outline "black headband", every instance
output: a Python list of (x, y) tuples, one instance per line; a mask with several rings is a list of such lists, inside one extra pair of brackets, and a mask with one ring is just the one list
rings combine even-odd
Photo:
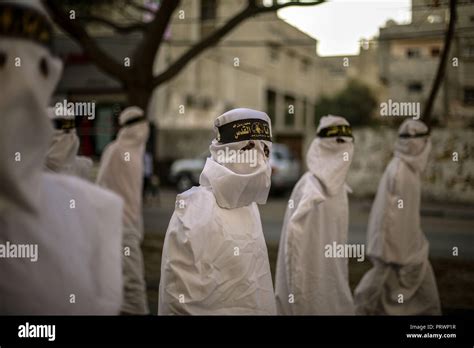
[(64, 118), (55, 118), (57, 119), (53, 119), (53, 124), (55, 129), (62, 130), (69, 132), (70, 130), (75, 128), (75, 120), (71, 118), (68, 119)]
[(269, 123), (264, 120), (260, 119), (244, 119), (231, 122), (218, 127), (218, 132), (217, 141), (221, 143), (229, 143), (242, 141), (249, 140), (261, 140), (272, 141)]
[(0, 37), (5, 37), (23, 39), (29, 40), (51, 49), (52, 43), (52, 26), (49, 22), (46, 16), (34, 9), (16, 5), (9, 3), (0, 4)]
[(429, 129), (427, 132), (423, 133), (411, 134), (405, 133), (399, 134), (399, 137), (402, 138), (417, 138), (422, 137), (429, 136), (430, 132)]
[(129, 126), (139, 122), (145, 121), (148, 119), (144, 116), (137, 116), (139, 117), (132, 118), (126, 121), (122, 126), (123, 127)]
[(336, 126), (332, 126), (325, 128), (321, 129), (317, 134), (318, 137), (349, 137), (353, 138), (352, 130), (350, 126), (346, 125), (338, 125)]

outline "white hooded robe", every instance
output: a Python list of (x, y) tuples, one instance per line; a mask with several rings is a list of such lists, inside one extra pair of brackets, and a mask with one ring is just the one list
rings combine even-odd
[[(429, 244), (421, 229), (420, 220), (420, 207), (421, 187), (420, 174), (426, 165), (431, 146), (429, 136), (414, 138), (398, 138), (395, 148), (395, 155), (387, 167), (380, 182), (370, 215), (367, 233), (367, 254), (374, 266), (363, 276), (355, 291), (356, 313), (366, 315), (433, 315), (440, 314), (439, 296), (432, 268), (428, 260)], [(427, 132), (428, 128), (421, 121), (407, 120), (400, 127), (399, 134), (408, 134), (413, 135)]]
[[(259, 140), (254, 141), (259, 165), (253, 168), (233, 163), (219, 163), (219, 153), (227, 147), (232, 150), (241, 150), (249, 141), (221, 144), (214, 140), (210, 147), (212, 158), (208, 158), (200, 178), (201, 186), (193, 188), (177, 196), (175, 209), (166, 234), (162, 257), (159, 297), (159, 315), (181, 314), (202, 315), (276, 315), (275, 302), (267, 249), (263, 235), (260, 217), (257, 203), (264, 204), (268, 196), (271, 170), (268, 159), (264, 154), (264, 146), (271, 150), (271, 142)], [(248, 109), (234, 109), (220, 116), (216, 121), (216, 127), (233, 121), (245, 119), (262, 119), (270, 123), (269, 117), (264, 113)]]
[[(353, 144), (351, 137), (343, 137), (345, 143), (337, 143), (335, 138), (317, 138), (311, 144), (307, 154), (308, 170), (298, 182), (292, 192), (284, 219), (278, 254), (276, 274), (276, 298), (278, 314), (289, 315), (354, 315), (354, 307), (348, 279), (348, 258), (325, 258), (325, 245), (346, 244), (348, 236), (348, 188), (345, 184), (346, 174), (352, 160)], [(321, 119), (318, 131), (326, 127), (349, 124), (343, 117), (327, 116)]]
[[(124, 200), (123, 225), (123, 258), (124, 298), (121, 313), (140, 315), (149, 313), (147, 300), (143, 258), (141, 247), (144, 235), (143, 226), (142, 203), (143, 171), (143, 161), (145, 148), (149, 133), (149, 126), (147, 121), (141, 121), (120, 129), (116, 140), (109, 144), (103, 152), (97, 179), (97, 184), (113, 191), (121, 196)], [(137, 107), (129, 107), (120, 114), (120, 125), (136, 117), (143, 116), (143, 111)]]
[[(52, 130), (51, 123), (44, 111), (60, 76), (61, 62), (52, 57), (46, 48), (33, 41), (1, 37), (0, 50), (7, 58), (5, 65), (0, 68), (0, 83), (5, 87), (0, 95), (0, 183), (0, 315), (45, 315), (94, 314), (107, 315), (118, 314), (122, 296), (120, 254), (121, 239), (117, 232), (121, 227), (122, 200), (113, 193), (74, 177), (57, 174), (44, 173), (43, 169)], [(37, 261), (27, 257), (15, 257), (4, 249), (12, 250), (12, 245), (37, 247)], [(46, 75), (39, 70), (42, 58), (49, 69)], [(21, 57), (21, 67), (16, 67), (14, 57)], [(34, 3), (40, 8), (39, 1)]]
[[(80, 143), (75, 129), (73, 129), (68, 132), (58, 129), (54, 129), (52, 139), (47, 153), (46, 162), (46, 168), (52, 172), (74, 175), (89, 181), (91, 180), (93, 162), (90, 158), (83, 156), (78, 156), (77, 153)], [(48, 113), (50, 118), (54, 117), (54, 108), (48, 108)]]

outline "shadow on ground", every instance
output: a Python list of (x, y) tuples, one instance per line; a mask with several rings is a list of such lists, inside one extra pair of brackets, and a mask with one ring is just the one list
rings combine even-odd
[[(443, 314), (451, 314), (474, 313), (474, 276), (474, 262), (454, 259), (442, 259), (436, 258), (431, 260), (436, 277), (443, 310)], [(156, 234), (146, 234), (142, 247), (144, 255), (148, 297), (151, 314), (157, 314), (158, 300), (158, 294), (161, 260), (161, 255), (163, 244), (163, 236)], [(352, 258), (350, 261), (350, 285), (353, 290), (365, 272), (371, 268), (370, 261), (358, 262)], [(278, 245), (269, 245), (268, 248), (271, 270), (274, 276), (278, 249)]]

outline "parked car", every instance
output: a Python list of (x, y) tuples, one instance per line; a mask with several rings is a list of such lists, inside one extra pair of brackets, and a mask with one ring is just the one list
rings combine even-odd
[(274, 143), (272, 146), (272, 150), (270, 156), (270, 163), (272, 167), (272, 177), (271, 190), (274, 192), (282, 192), (293, 188), (300, 176), (300, 172), (301, 168), (300, 163), (293, 155), (289, 147), (283, 144)]
[[(280, 192), (292, 188), (300, 176), (300, 163), (292, 154), (289, 148), (283, 144), (273, 143), (270, 155), (270, 162), (272, 169), (272, 192)], [(206, 158), (210, 156), (209, 150), (196, 157), (189, 159), (180, 159), (173, 162), (170, 169), (170, 181), (176, 185), (178, 192), (182, 192), (194, 186), (199, 185), (199, 178), (206, 162)]]

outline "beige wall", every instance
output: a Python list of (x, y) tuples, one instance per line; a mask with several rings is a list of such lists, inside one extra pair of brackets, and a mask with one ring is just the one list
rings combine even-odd
[[(267, 111), (267, 89), (277, 92), (277, 109), (275, 115), (270, 115), (274, 120), (274, 133), (313, 135), (314, 102), (320, 92), (322, 84), (317, 72), (316, 41), (278, 18), (275, 13), (269, 13), (246, 21), (222, 40), (221, 44), (207, 50), (192, 62), (173, 80), (166, 84), (156, 93), (151, 105), (151, 111), (162, 132), (194, 129), (211, 130), (214, 119), (229, 108), (246, 107)], [(200, 23), (196, 20), (188, 20), (185, 24), (181, 24), (179, 19), (175, 18), (170, 28), (172, 41), (179, 42), (187, 41), (192, 42), (199, 40), (201, 33)], [(187, 47), (178, 47), (165, 44), (154, 67), (157, 72), (179, 57)], [(218, 22), (228, 18), (242, 7), (244, 1), (220, 1), (217, 14)], [(285, 104), (284, 99), (285, 94), (295, 97), (294, 110), (294, 126), (290, 127), (284, 125)], [(199, 19), (199, 1), (184, 0), (181, 7), (185, 12), (185, 18)], [(303, 99), (307, 100), (307, 118), (303, 119)], [(164, 143), (159, 149), (161, 156), (171, 152), (167, 151)], [(308, 46), (292, 45), (295, 41), (308, 43)], [(179, 113), (180, 107), (184, 109), (184, 114)], [(243, 44), (234, 48), (235, 42)]]

